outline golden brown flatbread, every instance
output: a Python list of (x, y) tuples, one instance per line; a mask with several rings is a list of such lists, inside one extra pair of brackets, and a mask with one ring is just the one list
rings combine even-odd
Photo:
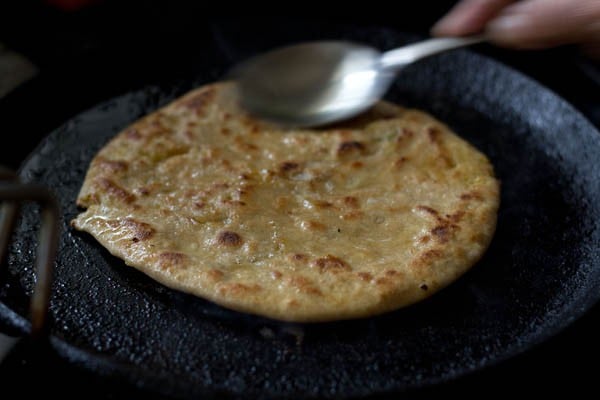
[(310, 322), (362, 317), (382, 313), (419, 301), (454, 281), (481, 257), (493, 237), (499, 200), (499, 185), (487, 158), (428, 114), (382, 102), (360, 117), (345, 124), (312, 130), (288, 130), (254, 119), (237, 108), (232, 84), (220, 83), (202, 87), (134, 123), (109, 142), (93, 159), (76, 203), (86, 209), (73, 222), (74, 228), (91, 233), (111, 253), (163, 284), (213, 301), (225, 307), (282, 320)]

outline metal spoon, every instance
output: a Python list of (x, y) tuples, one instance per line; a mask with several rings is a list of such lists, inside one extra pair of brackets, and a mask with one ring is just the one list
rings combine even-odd
[(316, 126), (347, 119), (363, 112), (384, 96), (400, 69), (425, 57), (448, 50), (485, 41), (482, 35), (462, 38), (434, 38), (382, 53), (372, 47), (343, 41), (326, 41), (310, 42), (274, 50), (247, 60), (233, 69), (231, 75), (237, 83), (241, 105), (254, 115), (286, 125), (301, 127)]

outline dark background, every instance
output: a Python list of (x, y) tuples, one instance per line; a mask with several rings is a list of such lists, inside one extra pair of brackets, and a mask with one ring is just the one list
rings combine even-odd
[[(281, 21), (281, 26), (301, 27), (304, 19), (319, 19), (339, 23), (388, 26), (402, 31), (426, 34), (430, 26), (450, 7), (453, 1), (430, 1), (358, 4), (341, 8), (334, 2), (327, 5), (330, 9), (306, 3), (284, 3), (260, 10), (257, 3), (239, 5), (244, 14), (231, 15), (237, 4), (219, 4), (203, 2), (155, 1), (145, 2), (101, 1), (79, 8), (76, 1), (59, 2), (5, 1), (0, 6), (0, 41), (30, 59), (40, 71), (37, 76), (0, 100), (0, 131), (3, 142), (0, 146), (0, 164), (16, 168), (44, 135), (78, 113), (104, 100), (145, 85), (170, 81), (177, 77), (193, 76), (195, 69), (208, 59), (221, 59), (224, 67), (244, 56), (243, 52), (230, 54), (219, 43), (219, 26), (240, 20), (253, 21), (256, 30), (261, 30), (261, 21)], [(600, 369), (595, 365), (600, 354), (600, 307), (596, 307), (560, 335), (516, 358), (450, 383), (403, 395), (409, 398), (425, 398), (458, 395), (471, 398), (491, 395), (551, 395), (563, 391), (571, 396), (597, 390), (594, 382)], [(100, 398), (116, 398), (141, 394), (125, 383), (93, 376), (58, 359), (46, 348), (22, 343), (0, 367), (0, 389), (2, 398), (14, 398), (33, 394), (41, 388), (46, 395), (62, 394)], [(520, 70), (558, 93), (587, 116), (596, 126), (600, 126), (600, 82), (594, 79), (595, 65), (577, 54), (573, 47), (534, 52), (516, 52), (480, 45), (476, 50)], [(11, 389), (17, 391), (14, 396), (7, 395)]]

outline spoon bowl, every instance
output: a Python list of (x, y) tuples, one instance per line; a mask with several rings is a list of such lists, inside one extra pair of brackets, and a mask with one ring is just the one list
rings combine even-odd
[(297, 127), (317, 126), (348, 119), (365, 111), (384, 96), (400, 69), (422, 58), (450, 49), (480, 42), (482, 37), (463, 38), (435, 38), (383, 53), (366, 45), (341, 41), (320, 41), (299, 44), (274, 50), (247, 60), (232, 69), (231, 76), (236, 82), (241, 106), (259, 117), (285, 125)]

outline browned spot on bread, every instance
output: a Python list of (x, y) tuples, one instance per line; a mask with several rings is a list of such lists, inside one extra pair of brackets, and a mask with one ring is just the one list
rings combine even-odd
[(262, 174), (266, 175), (266, 177), (271, 178), (275, 176), (276, 176), (276, 172), (270, 169), (265, 170), (267, 171), (261, 171), (261, 175)]
[(192, 141), (195, 139), (195, 133), (193, 131), (189, 130), (185, 130), (184, 133), (185, 136), (187, 140), (191, 142)]
[(223, 202), (221, 203), (232, 206), (245, 206), (246, 204), (244, 201), (228, 199), (225, 199), (221, 201)]
[(318, 200), (313, 203), (315, 206), (315, 207), (323, 209), (333, 207), (333, 203), (332, 203), (328, 201)]
[(132, 232), (133, 238), (132, 238), (135, 242), (140, 241), (148, 240), (154, 235), (156, 231), (151, 225), (144, 222), (138, 221), (132, 218), (128, 218), (123, 221), (122, 225)]
[(405, 141), (410, 138), (414, 137), (414, 131), (411, 130), (405, 127), (401, 128), (397, 137), (396, 138), (396, 148), (399, 149), (404, 147), (405, 145)]
[(243, 241), (240, 235), (234, 232), (230, 231), (223, 231), (218, 234), (217, 239), (218, 244), (230, 247), (237, 247), (241, 245)]
[(94, 160), (94, 164), (98, 167), (104, 172), (110, 173), (114, 173), (126, 171), (128, 168), (128, 163), (124, 161), (114, 160), (109, 160), (102, 157), (98, 157)]
[(365, 214), (361, 211), (355, 210), (344, 214), (340, 217), (344, 220), (356, 220), (362, 218), (364, 215)]
[(191, 110), (196, 112), (197, 115), (200, 115), (203, 111), (206, 105), (215, 97), (216, 91), (214, 87), (208, 87), (186, 99), (185, 101), (181, 102), (181, 105)]
[(187, 200), (187, 198), (191, 198), (195, 196), (197, 194), (197, 190), (195, 189), (188, 189), (184, 191), (184, 196)]
[(435, 144), (438, 150), (438, 155), (437, 159), (447, 168), (453, 168), (456, 164), (455, 160), (453, 159), (448, 150), (441, 139), (442, 131), (440, 127), (434, 126), (429, 126), (426, 130), (429, 140), (433, 144)]
[(286, 303), (288, 307), (295, 308), (299, 306), (299, 303), (294, 299), (289, 299), (291, 300), (287, 300)]
[(207, 273), (210, 278), (215, 281), (221, 280), (224, 276), (224, 272), (220, 270), (216, 269), (209, 269)]
[(300, 166), (299, 165), (297, 162), (289, 161), (285, 161), (280, 164), (280, 170), (286, 172), (284, 171), (288, 171), (296, 169)]
[(220, 163), (226, 170), (230, 171), (234, 171), (234, 169), (231, 163), (228, 159), (219, 159)]
[(260, 125), (258, 121), (256, 119), (249, 116), (245, 116), (242, 120), (242, 125), (245, 126), (249, 133), (254, 135), (259, 133), (260, 131)]
[(385, 277), (380, 277), (375, 280), (376, 284), (380, 285), (384, 285), (392, 283), (391, 280)]
[(284, 176), (288, 176), (293, 172), (297, 171), (300, 167), (299, 163), (292, 161), (286, 161), (279, 164), (279, 170), (280, 174)]
[(239, 197), (244, 196), (248, 194), (253, 190), (255, 186), (254, 185), (244, 184), (244, 185), (236, 189), (236, 192)]
[(292, 260), (298, 262), (307, 262), (308, 260), (308, 256), (304, 254), (300, 253), (295, 253), (297, 254), (293, 254), (291, 257)]
[(250, 134), (255, 134), (259, 133), (260, 129), (260, 128), (259, 124), (257, 120), (251, 116), (246, 114), (247, 115), (242, 115), (240, 118), (240, 124), (249, 131)]
[(308, 220), (306, 221), (302, 221), (301, 223), (301, 227), (306, 230), (315, 230), (322, 231), (326, 229), (327, 227), (326, 225), (320, 222), (312, 220)]
[(205, 203), (201, 201), (199, 201), (194, 203), (194, 207), (198, 209), (201, 209), (205, 207)]
[(427, 235), (425, 236), (424, 236), (419, 239), (419, 243), (424, 244), (428, 243), (430, 241), (431, 237)]
[(439, 215), (438, 211), (428, 206), (419, 205), (415, 207), (417, 209), (428, 213), (434, 216), (439, 217)]
[(151, 190), (149, 187), (141, 187), (137, 189), (137, 193), (138, 193), (142, 196), (146, 196), (150, 194)]
[(439, 144), (440, 135), (442, 134), (441, 130), (437, 127), (433, 126), (431, 126), (426, 129), (426, 131), (429, 139), (431, 143), (438, 144)]
[(313, 295), (321, 296), (323, 295), (321, 291), (317, 287), (313, 286), (306, 286), (298, 289), (300, 290), (300, 291), (305, 293)]
[(400, 275), (400, 272), (396, 270), (386, 270), (385, 273), (385, 275), (390, 276), (395, 276)]
[(254, 143), (248, 142), (245, 140), (240, 136), (235, 136), (234, 141), (237, 147), (242, 150), (247, 151), (254, 151), (258, 150), (258, 145), (257, 147)]
[(460, 199), (463, 200), (474, 200), (481, 201), (484, 199), (481, 193), (477, 191), (470, 191), (472, 192), (467, 192), (460, 195)]
[(129, 139), (134, 140), (138, 140), (142, 138), (142, 136), (138, 130), (134, 128), (130, 128), (125, 132), (125, 136)]
[(486, 236), (485, 235), (481, 233), (477, 233), (470, 236), (470, 240), (473, 242), (481, 243), (485, 242), (486, 238)]
[(347, 129), (341, 129), (343, 130), (338, 130), (337, 133), (338, 134), (340, 138), (347, 138), (352, 135), (352, 131)]
[(404, 156), (401, 157), (395, 161), (394, 165), (398, 168), (404, 165), (408, 160), (408, 158)]
[(399, 137), (399, 138), (404, 137), (410, 137), (414, 136), (414, 131), (406, 127), (402, 127), (401, 130), (401, 134)]
[(221, 128), (221, 134), (226, 136), (230, 134), (231, 132), (229, 128), (225, 127)]
[(309, 294), (322, 295), (322, 292), (316, 287), (314, 285), (313, 281), (305, 277), (301, 276), (294, 276), (289, 278), (289, 283), (300, 291)]
[(343, 201), (346, 206), (353, 208), (359, 208), (360, 206), (359, 201), (356, 197), (352, 196), (347, 196), (343, 198)]
[(456, 162), (454, 160), (449, 154), (445, 147), (441, 145), (440, 144), (439, 151), (439, 155), (438, 159), (443, 163), (446, 168), (452, 168), (456, 166)]
[(353, 162), (352, 162), (351, 166), (356, 169), (363, 167), (365, 165), (360, 161), (355, 161)]
[(346, 270), (351, 270), (351, 268), (346, 262), (339, 258), (331, 255), (327, 255), (327, 256), (317, 259), (313, 261), (313, 265), (319, 268), (320, 272), (328, 271), (335, 272)]
[(111, 180), (106, 178), (101, 178), (97, 180), (97, 184), (100, 189), (104, 191), (111, 196), (120, 200), (127, 204), (131, 203), (135, 200), (135, 196), (124, 189)]
[[(436, 210), (430, 207), (421, 205), (416, 207), (417, 210), (423, 211), (434, 217), (438, 223), (430, 231), (434, 238), (443, 243), (448, 242), (454, 232), (461, 227), (457, 225), (466, 213), (460, 209), (453, 214), (446, 214), (443, 216)], [(427, 243), (430, 239), (426, 236), (420, 239), (420, 243)]]
[(181, 253), (175, 252), (164, 252), (159, 255), (159, 268), (168, 270), (174, 268), (180, 268), (184, 266), (186, 259), (186, 255)]
[(289, 199), (287, 197), (283, 196), (278, 196), (275, 200), (274, 202), (275, 206), (276, 209), (280, 210), (286, 208)]
[(259, 284), (248, 285), (240, 283), (231, 283), (221, 286), (219, 289), (220, 294), (225, 295), (233, 295), (233, 296), (246, 294), (247, 293), (255, 293), (263, 289)]
[(440, 242), (444, 243), (446, 242), (450, 239), (451, 233), (451, 226), (447, 225), (438, 225), (431, 230), (431, 234), (435, 236)]
[(344, 156), (352, 154), (363, 154), (366, 149), (363, 143), (356, 141), (345, 141), (340, 144), (337, 150), (338, 156)]
[(154, 128), (164, 129), (165, 127), (162, 122), (162, 118), (163, 114), (162, 115), (160, 112), (153, 115), (148, 116), (150, 123), (149, 125)]
[(442, 250), (432, 249), (423, 253), (419, 258), (420, 260), (429, 261), (433, 260), (433, 259), (441, 257), (443, 253), (442, 254)]
[[(158, 122), (153, 122), (152, 124), (148, 125), (144, 128), (144, 136), (149, 139), (164, 137), (172, 133), (169, 129), (165, 128)], [(163, 142), (160, 142), (153, 145), (159, 149), (163, 148), (165, 144)]]
[(464, 216), (465, 214), (465, 212), (461, 210), (460, 210), (456, 212), (447, 216), (447, 218), (450, 222), (455, 223), (460, 222)]
[(282, 273), (276, 270), (272, 270), (274, 271), (271, 271), (271, 277), (274, 279), (279, 279), (283, 276)]
[(452, 214), (447, 214), (443, 217), (437, 215), (436, 217), (438, 224), (431, 230), (431, 234), (439, 241), (443, 243), (448, 242), (451, 238), (454, 232), (461, 228), (457, 223), (462, 219), (466, 212), (459, 210)]
[(373, 277), (370, 273), (364, 272), (358, 272), (357, 275), (361, 280), (368, 282), (372, 280), (373, 278)]

